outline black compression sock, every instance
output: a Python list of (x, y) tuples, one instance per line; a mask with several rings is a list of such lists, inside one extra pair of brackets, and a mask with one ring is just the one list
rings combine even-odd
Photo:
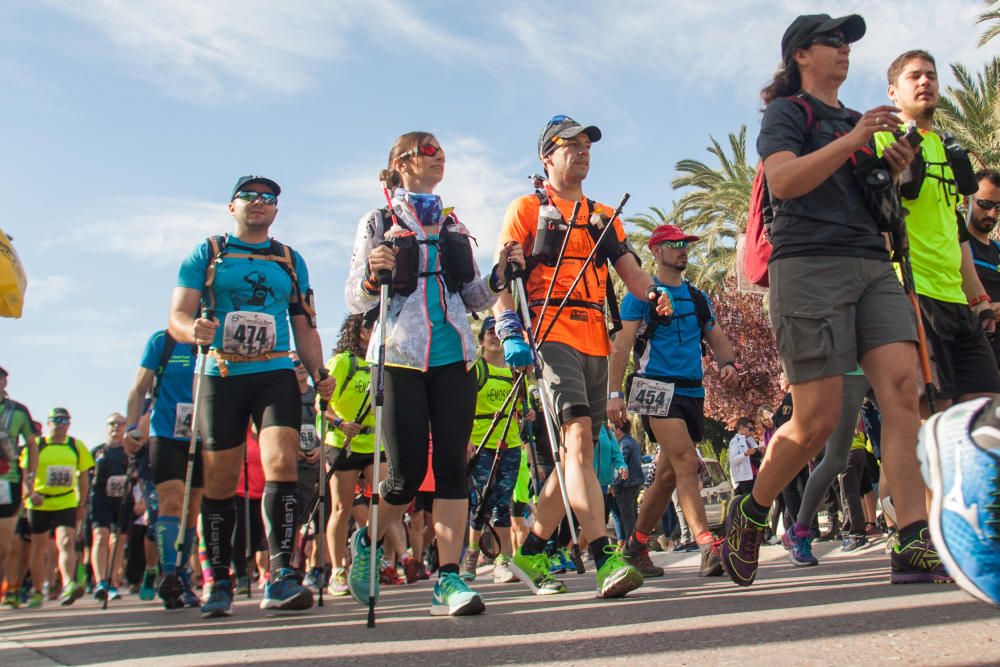
[(742, 503), (742, 508), (745, 514), (754, 522), (760, 524), (766, 523), (769, 511), (769, 507), (763, 506), (756, 502), (751, 492)]
[(530, 530), (528, 536), (525, 540), (521, 548), (522, 555), (535, 555), (543, 552), (545, 548), (547, 539), (538, 537), (532, 532)]
[(599, 570), (610, 556), (604, 552), (605, 547), (609, 545), (609, 538), (605, 536), (593, 541), (589, 543), (588, 548), (594, 560), (596, 568)]
[(269, 569), (273, 579), (281, 569), (289, 568), (294, 545), (298, 509), (297, 482), (265, 482), (262, 500), (262, 512), (266, 529), (269, 552)]
[(230, 580), (230, 566), (232, 558), (232, 545), (236, 522), (236, 511), (234, 501), (235, 497), (224, 499), (214, 499), (206, 497), (202, 500), (201, 515), (207, 554), (212, 567), (212, 573), (215, 581)]
[(459, 567), (457, 563), (448, 563), (450, 564), (441, 565), (439, 568), (439, 576), (444, 574), (450, 572), (457, 575), (459, 574)]
[(927, 528), (928, 524), (926, 520), (922, 520), (910, 524), (904, 527), (899, 530), (899, 546), (902, 548), (907, 546), (914, 541), (920, 538), (922, 530)]

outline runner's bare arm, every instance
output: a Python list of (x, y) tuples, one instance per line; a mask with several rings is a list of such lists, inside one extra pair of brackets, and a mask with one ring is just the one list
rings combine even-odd
[[(36, 435), (32, 434), (24, 437), (28, 453), (28, 465), (26, 471), (27, 474), (23, 476), (22, 481), (25, 491), (25, 495), (31, 494), (33, 490), (33, 481), (37, 471), (38, 457), (38, 450)], [(29, 476), (32, 481), (32, 485), (28, 486)]]
[(703, 336), (711, 349), (722, 382), (728, 389), (738, 384), (738, 374), (735, 367), (736, 353), (732, 344), (718, 323), (705, 332)]
[[(630, 353), (633, 347), (639, 324), (639, 320), (622, 320), (622, 330), (616, 334), (613, 343), (613, 352), (610, 360), (608, 389), (609, 393), (622, 391), (622, 384)], [(618, 424), (625, 416), (625, 402), (623, 398), (609, 398), (606, 409), (608, 417)]]
[[(631, 253), (625, 253), (614, 264), (615, 271), (625, 284), (631, 294), (646, 303), (650, 288), (654, 286), (652, 278), (641, 267), (635, 256)], [(657, 314), (664, 316), (670, 316), (673, 311), (672, 303), (668, 294), (662, 292), (656, 307)]]
[(175, 287), (172, 294), (171, 304), (168, 322), (168, 329), (172, 337), (178, 342), (190, 344), (210, 344), (219, 325), (217, 321), (201, 318), (199, 314), (199, 307), (201, 299), (201, 290), (181, 287)]
[[(316, 380), (319, 376), (320, 369), (324, 368), (323, 363), (322, 343), (318, 331), (310, 322), (306, 315), (295, 315), (289, 318), (297, 352), (310, 377)], [(332, 376), (328, 375), (324, 379), (316, 384), (317, 391), (325, 399), (329, 399), (335, 387), (335, 382)]]

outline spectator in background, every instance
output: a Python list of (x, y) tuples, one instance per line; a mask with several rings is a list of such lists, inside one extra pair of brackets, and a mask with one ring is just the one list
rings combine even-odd
[(618, 480), (614, 486), (615, 501), (618, 507), (622, 530), (619, 534), (619, 540), (626, 540), (635, 529), (638, 498), (642, 485), (643, 478), (642, 469), (642, 455), (640, 445), (631, 435), (632, 423), (626, 419), (622, 421), (621, 425), (616, 425), (614, 430), (622, 455), (627, 467), (627, 477)]
[(730, 441), (728, 451), (730, 470), (735, 494), (740, 495), (748, 493), (752, 490), (755, 476), (750, 458), (757, 454), (760, 450), (751, 434), (752, 421), (748, 418), (742, 416), (737, 423), (737, 433)]

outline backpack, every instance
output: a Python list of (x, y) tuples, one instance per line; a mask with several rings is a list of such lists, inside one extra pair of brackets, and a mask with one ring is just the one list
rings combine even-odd
[[(766, 288), (769, 284), (767, 269), (773, 247), (770, 240), (770, 228), (774, 218), (773, 202), (770, 195), (761, 161), (758, 165), (752, 185), (748, 213), (748, 218), (744, 242), (742, 271), (745, 277), (750, 283)], [(819, 122), (824, 119), (818, 118), (803, 92), (786, 98), (801, 109), (805, 115), (808, 140), (812, 142), (819, 130)], [(857, 112), (849, 109), (856, 121), (861, 115)]]
[(153, 381), (151, 391), (151, 397), (155, 401), (159, 391), (161, 381), (176, 345), (176, 340), (170, 335), (169, 331), (164, 331), (165, 338), (158, 365), (154, 371)]

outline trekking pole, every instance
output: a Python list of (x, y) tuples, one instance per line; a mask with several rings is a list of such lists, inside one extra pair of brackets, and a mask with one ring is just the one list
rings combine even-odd
[(251, 599), (252, 595), (252, 588), (251, 565), (253, 558), (253, 554), (251, 544), (251, 526), (250, 513), (249, 480), (248, 445), (245, 442), (243, 450), (243, 478), (244, 482), (243, 486), (244, 494), (244, 533), (245, 531), (244, 548), (248, 584), (247, 587), (247, 599)]
[(538, 466), (538, 458), (536, 441), (534, 435), (534, 425), (526, 420), (526, 415), (531, 408), (527, 397), (528, 392), (526, 385), (521, 393), (522, 411), (522, 419), (524, 419), (522, 430), (531, 453), (531, 457), (530, 466), (535, 490), (534, 497), (540, 496), (542, 483)]
[(930, 414), (934, 414), (936, 410), (935, 390), (929, 356), (928, 345), (918, 296), (916, 292), (912, 267), (908, 244), (908, 236), (905, 224), (905, 219), (901, 217), (897, 228), (892, 235), (892, 242), (894, 254), (893, 259), (898, 262), (904, 290), (912, 305), (915, 315), (918, 340), (918, 353), (925, 392), (925, 396)]
[(540, 400), (553, 458), (554, 466), (566, 515), (569, 519), (568, 523), (571, 535), (573, 559), (579, 574), (586, 573), (580, 552), (579, 539), (572, 517), (572, 508), (569, 499), (561, 457), (559, 451), (559, 439), (557, 435), (554, 406), (548, 385), (543, 381), (541, 368), (531, 322), (531, 315), (527, 300), (522, 271), (515, 271), (513, 278), (513, 286), (530, 348), (532, 352), (534, 375), (539, 391)]
[[(319, 403), (320, 413), (320, 445), (319, 472), (318, 479), (319, 483), (318, 496), (319, 520), (318, 528), (315, 532), (315, 544), (314, 548), (318, 549), (317, 560), (320, 572), (319, 578), (318, 607), (324, 607), (325, 569), (325, 546), (326, 536), (324, 527), (325, 521), (325, 489), (326, 485), (325, 464), (325, 444), (328, 428), (328, 422), (326, 412), (330, 402), (320, 397)], [(329, 374), (326, 368), (321, 368), (319, 372), (321, 381), (326, 378)], [(310, 524), (313, 518), (309, 516)]]
[(110, 596), (111, 579), (115, 570), (115, 562), (122, 530), (126, 518), (127, 500), (132, 491), (132, 478), (134, 461), (129, 455), (126, 473), (126, 478), (117, 519), (113, 527), (113, 535), (109, 535), (109, 543), (111, 547), (111, 552), (109, 556), (109, 562), (103, 580), (108, 582), (109, 590), (105, 592), (102, 602), (102, 610), (106, 610)]
[[(507, 444), (506, 439), (508, 435), (514, 412), (513, 406), (507, 414), (506, 421), (497, 446), (494, 459), (487, 479), (479, 493), (479, 499), (474, 515), (474, 523), (485, 523), (484, 528), (488, 529), (481, 534), (479, 546), (483, 553), (490, 558), (496, 558), (499, 552), (499, 536), (494, 526), (485, 520), (488, 509), (488, 502), (491, 488), (496, 478), (503, 456), (507, 450)], [(488, 534), (490, 537), (484, 540)]]
[[(185, 537), (193, 479), (193, 473), (199, 429), (199, 422), (202, 391), (206, 374), (207, 358), (211, 343), (198, 345), (198, 370), (194, 387), (190, 441), (187, 454), (185, 480), (181, 514), (179, 522), (179, 530), (177, 546), (176, 567), (179, 572), (184, 565), (182, 561), (183, 555), (183, 545)], [(201, 312), (202, 318), (211, 320), (214, 316), (214, 310), (206, 307)]]
[[(581, 205), (581, 201), (577, 201), (572, 210), (571, 217), (558, 254), (551, 279), (548, 286), (541, 308), (540, 314), (536, 325), (539, 330), (543, 320), (549, 303), (564, 256), (572, 230), (572, 225), (575, 224)], [(537, 337), (539, 331), (536, 329), (533, 334)]]
[[(614, 226), (615, 219), (619, 217), (623, 208), (629, 199), (631, 194), (625, 192), (622, 197), (617, 207), (596, 241), (593, 248), (584, 261), (557, 309), (543, 334), (538, 340), (539, 345), (545, 342), (560, 314), (568, 303), (574, 290), (583, 276), (588, 266), (593, 260), (605, 236)], [(539, 329), (542, 323), (540, 318), (539, 323)]]

